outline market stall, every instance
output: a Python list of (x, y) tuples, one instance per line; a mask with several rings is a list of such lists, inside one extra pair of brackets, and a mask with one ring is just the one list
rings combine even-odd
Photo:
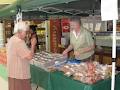
[[(46, 90), (86, 90), (110, 90), (111, 84), (111, 77), (110, 79), (111, 73), (111, 66), (107, 65), (102, 65), (96, 62), (89, 62), (85, 63), (77, 62), (71, 64), (71, 62), (60, 54), (56, 53), (58, 49), (57, 48), (58, 45), (56, 43), (58, 42), (52, 43), (52, 48), (51, 48), (54, 53), (41, 51), (43, 52), (37, 52), (31, 62), (31, 74), (32, 78), (31, 79), (32, 83), (44, 88)], [(37, 3), (37, 6), (43, 5), (44, 6), (50, 6), (53, 4), (59, 4), (57, 0), (53, 0), (49, 2), (49, 1), (43, 2), (39, 4), (37, 0), (29, 2), (27, 1), (27, 4), (24, 4), (25, 2), (16, 2), (11, 6), (7, 7), (0, 11), (0, 13), (4, 11), (5, 9), (5, 15), (7, 14), (6, 11), (11, 11), (12, 13), (8, 15), (12, 15), (16, 13), (15, 12), (14, 9), (12, 12), (11, 10), (16, 7), (17, 4), (20, 4), (23, 9), (24, 10), (35, 9)], [(7, 73), (6, 68), (4, 65), (0, 65), (0, 75), (5, 78), (7, 78)], [(2, 52), (2, 56), (0, 53), (0, 64), (6, 64), (6, 52)], [(120, 78), (119, 80), (120, 74), (118, 73), (116, 73), (116, 85), (115, 90), (119, 90), (119, 88)], [(58, 34), (51, 34), (56, 38), (50, 41), (54, 42), (55, 40), (57, 41), (56, 37), (57, 37)], [(66, 2), (68, 2), (68, 0), (66, 0), (64, 4), (60, 4), (63, 5), (66, 7)], [(61, 9), (60, 5), (56, 6), (52, 5), (54, 6), (52, 7), (57, 7)], [(89, 6), (94, 10), (95, 7), (91, 7), (94, 5)], [(59, 3), (63, 3), (63, 1), (59, 2)], [(94, 4), (96, 2), (93, 0)], [(0, 15), (3, 16), (4, 16), (4, 14)], [(55, 24), (56, 24), (56, 22), (52, 23)], [(30, 7), (33, 6), (32, 8)], [(60, 37), (59, 40), (60, 42)], [(34, 2), (34, 6), (33, 4)], [(66, 12), (68, 12), (67, 10)], [(54, 30), (54, 27), (53, 28)], [(103, 75), (104, 74), (106, 75)]]
[[(33, 83), (45, 89), (46, 90), (74, 90), (72, 89), (81, 90), (79, 89), (84, 90), (110, 90), (110, 84), (111, 78), (110, 80), (111, 72), (111, 65), (104, 65), (100, 64), (97, 62), (87, 62), (83, 63), (77, 62), (73, 60), (74, 61), (68, 61), (59, 54), (45, 52), (41, 51), (43, 52), (36, 53), (32, 61), (31, 62), (31, 79), (32, 83)], [(7, 73), (6, 66), (4, 65), (0, 65), (0, 76), (7, 80)], [(118, 90), (119, 88), (119, 84), (120, 82), (119, 78), (120, 74), (118, 72), (116, 75), (116, 89), (114, 90)]]
[[(43, 62), (41, 62), (41, 59), (37, 60), (35, 55), (35, 60), (34, 58), (31, 64), (31, 74), (32, 78), (31, 79), (32, 83), (34, 83), (39, 86), (44, 88), (46, 90), (74, 90), (72, 89), (79, 90), (110, 90), (111, 82), (110, 75), (111, 77), (111, 65), (104, 65), (100, 64), (97, 62), (77, 62), (73, 60), (74, 61), (69, 61), (60, 64), (60, 61), (58, 64), (58, 62), (53, 64), (53, 63), (50, 64), (45, 67), (46, 64), (43, 64)], [(119, 81), (120, 83), (119, 76), (120, 75), (118, 72), (116, 75), (116, 86), (115, 90), (118, 90), (119, 88)], [(44, 52), (42, 54), (43, 58), (45, 54), (49, 55), (45, 58), (49, 59), (51, 58), (51, 54)], [(42, 60), (42, 61), (46, 61), (47, 62), (46, 60)], [(39, 55), (36, 56), (39, 57)], [(54, 59), (53, 60), (54, 62)]]
[[(34, 66), (36, 65), (31, 65), (31, 72), (32, 80), (31, 78), (32, 83), (33, 83), (39, 86), (44, 88), (46, 90), (74, 90), (72, 89), (77, 90), (110, 90), (111, 81), (110, 78), (103, 80), (99, 81), (96, 83), (91, 85), (82, 83), (79, 81), (74, 80), (70, 77), (65, 76), (62, 72), (57, 72), (59, 71), (53, 72), (48, 72), (44, 70), (39, 67)], [(5, 66), (4, 65), (0, 65), (0, 76), (2, 76), (6, 81), (7, 79), (7, 71)], [(120, 74), (117, 74), (116, 77), (116, 83), (115, 90), (119, 90), (120, 76)]]
[[(33, 65), (31, 65), (31, 66), (32, 82), (42, 87), (46, 90), (110, 90), (111, 81), (110, 78), (103, 80), (100, 81), (96, 83), (91, 85), (82, 83), (78, 81), (74, 80), (69, 77), (65, 76), (62, 72), (55, 71), (57, 72), (47, 72), (43, 70), (42, 69), (37, 67)], [(119, 73), (116, 77), (116, 86), (115, 90), (119, 90), (119, 82), (120, 84), (119, 75), (120, 77)]]

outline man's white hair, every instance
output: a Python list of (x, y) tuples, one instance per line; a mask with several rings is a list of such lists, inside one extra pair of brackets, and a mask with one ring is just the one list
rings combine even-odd
[(22, 21), (15, 23), (14, 28), (14, 34), (18, 32), (19, 31), (25, 31), (29, 30), (29, 26), (26, 22)]

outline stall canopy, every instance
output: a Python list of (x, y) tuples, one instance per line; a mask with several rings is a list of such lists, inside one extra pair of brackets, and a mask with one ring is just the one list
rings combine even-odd
[[(50, 5), (46, 7), (42, 8), (45, 10), (47, 10), (44, 8), (47, 8), (48, 12), (51, 8), (51, 7), (55, 9), (61, 10), (68, 13), (75, 15), (80, 15), (80, 16), (85, 14), (92, 15), (100, 15), (101, 13), (100, 9), (101, 7), (101, 0), (76, 0), (78, 1), (74, 1), (67, 3), (63, 3), (54, 5)], [(120, 0), (118, 0), (118, 8), (119, 8), (118, 12), (120, 12)]]
[(4, 17), (8, 16), (15, 15), (17, 10), (17, 6), (21, 6), (22, 10), (25, 10), (23, 11), (28, 10), (32, 10), (39, 9), (46, 6), (51, 5), (59, 4), (64, 3), (68, 3), (72, 1), (77, 1), (75, 0), (16, 0), (15, 2), (9, 5), (8, 5), (5, 7), (1, 9), (0, 10), (0, 17)]
[(62, 10), (67, 13), (74, 14), (72, 15), (86, 14), (94, 14), (92, 13), (96, 14), (100, 14), (100, 0), (76, 0), (78, 1), (74, 1), (69, 3), (65, 3), (53, 5), (45, 7), (46, 8), (48, 9), (52, 7), (57, 9)]
[[(17, 10), (17, 6), (20, 5), (22, 9), (23, 12), (33, 11), (40, 12), (51, 13), (49, 14), (54, 13), (64, 13), (62, 14), (66, 13), (74, 15), (95, 15), (93, 14), (98, 15), (102, 14), (100, 12), (100, 6), (101, 0), (16, 0), (15, 2), (1, 9), (0, 10), (0, 17), (3, 17), (15, 15)], [(120, 0), (118, 0), (118, 5), (120, 9)]]

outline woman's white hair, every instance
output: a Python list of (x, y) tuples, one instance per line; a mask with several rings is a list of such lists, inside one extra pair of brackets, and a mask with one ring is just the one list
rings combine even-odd
[(14, 28), (14, 34), (19, 32), (20, 31), (28, 31), (29, 30), (29, 26), (26, 22), (22, 21), (15, 23)]

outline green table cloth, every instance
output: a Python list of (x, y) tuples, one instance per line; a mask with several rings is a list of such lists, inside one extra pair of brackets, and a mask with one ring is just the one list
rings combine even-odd
[[(78, 81), (74, 80), (70, 77), (64, 76), (62, 72), (57, 72), (59, 71), (53, 72), (48, 72), (40, 68), (33, 65), (31, 65), (31, 78), (32, 76), (31, 80), (33, 84), (34, 83), (39, 86), (45, 89), (46, 90), (111, 90), (111, 80), (109, 79), (99, 81), (95, 84), (91, 85), (85, 84)], [(5, 66), (4, 65), (0, 65), (0, 76), (1, 76), (5, 79), (7, 80), (7, 71)], [(115, 90), (120, 90), (120, 74), (118, 74), (117, 76), (116, 74), (116, 79)]]
[[(53, 72), (47, 72), (33, 65), (32, 64), (31, 68), (32, 82), (39, 85), (45, 89), (46, 90), (111, 90), (111, 80), (110, 78), (105, 80), (98, 81), (96, 84), (90, 85), (82, 83), (79, 81), (74, 80), (71, 78), (64, 75), (63, 74), (62, 72), (57, 72), (59, 71)], [(115, 90), (120, 90), (120, 74), (116, 75), (116, 83)], [(40, 81), (43, 80), (44, 80), (44, 78), (46, 82)], [(37, 73), (33, 73), (33, 71), (35, 72)], [(44, 74), (46, 73), (47, 75)], [(44, 86), (45, 85), (47, 86)]]
[(50, 80), (51, 82), (50, 77), (50, 72), (48, 72), (40, 68), (33, 65), (31, 65), (31, 75), (32, 79), (31, 77), (32, 84), (33, 83), (45, 89), (46, 90), (51, 90), (51, 85)]
[(53, 88), (53, 90), (110, 90), (110, 79), (104, 80), (102, 80), (95, 84), (91, 85), (86, 84), (82, 83), (79, 81), (74, 80), (69, 77), (64, 76), (63, 73), (58, 72), (54, 72), (56, 73), (51, 74), (51, 80), (52, 80), (51, 84)]

